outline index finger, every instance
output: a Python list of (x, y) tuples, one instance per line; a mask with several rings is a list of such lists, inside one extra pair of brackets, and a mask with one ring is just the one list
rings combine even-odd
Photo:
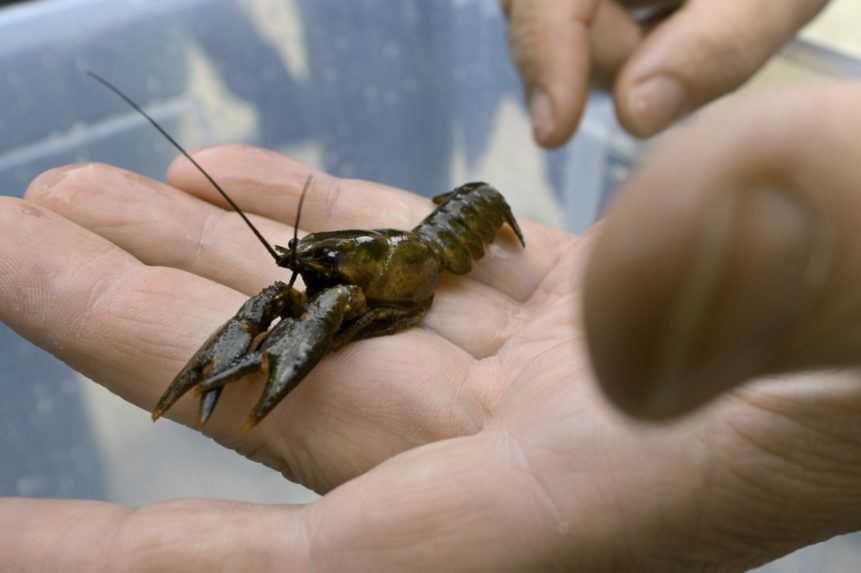
[[(308, 176), (314, 176), (304, 204), (299, 228), (310, 231), (326, 231), (347, 228), (369, 228), (382, 227), (405, 228), (415, 225), (425, 216), (432, 206), (428, 200), (417, 195), (382, 185), (353, 180), (343, 180), (312, 168), (283, 154), (274, 151), (242, 145), (228, 145), (207, 148), (193, 153), (193, 157), (200, 163), (245, 211), (260, 214), (287, 224), (295, 223), (299, 196)], [(230, 211), (230, 206), (194, 166), (185, 157), (178, 157), (167, 170), (168, 183)]]
[(590, 30), (600, 4), (599, 0), (502, 0), (501, 5), (509, 21), (508, 37), (512, 58), (523, 80), (535, 138), (542, 146), (557, 147), (563, 144), (575, 130), (584, 108), (590, 72)]

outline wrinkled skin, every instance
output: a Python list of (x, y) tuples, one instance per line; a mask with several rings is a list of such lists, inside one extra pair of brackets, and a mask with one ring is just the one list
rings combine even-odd
[[(752, 0), (732, 1), (710, 0), (499, 0), (508, 21), (508, 37), (512, 57), (523, 83), (536, 142), (546, 147), (559, 147), (574, 135), (586, 103), (589, 87), (599, 86), (611, 91), (619, 123), (630, 133), (643, 138), (654, 135), (681, 118), (721, 96), (734, 91), (750, 78), (828, 4), (828, 0)], [(678, 5), (678, 11), (667, 11)]]

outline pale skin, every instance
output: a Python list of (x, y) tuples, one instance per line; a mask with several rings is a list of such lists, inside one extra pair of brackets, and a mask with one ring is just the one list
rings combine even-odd
[[(729, 98), (667, 138), (628, 185), (606, 221), (582, 238), (524, 221), (525, 251), (505, 232), (468, 277), (446, 279), (423, 325), (397, 335), (354, 343), (328, 358), (259, 427), (245, 434), (239, 429), (260, 387), (251, 382), (231, 385), (205, 431), (218, 442), (326, 495), (309, 506), (268, 506), (205, 500), (171, 501), (137, 509), (107, 503), (0, 499), (0, 552), (11, 571), (402, 571), (739, 571), (836, 534), (861, 529), (861, 385), (853, 371), (788, 376), (741, 386), (752, 377), (804, 369), (855, 365), (861, 352), (861, 258), (858, 254), (861, 90), (853, 85), (828, 85), (796, 92)], [(283, 274), (189, 164), (180, 159), (170, 168), (167, 186), (105, 165), (79, 165), (48, 172), (33, 182), (24, 199), (0, 199), (0, 319), (110, 390), (147, 410), (195, 348), (251, 294)], [(291, 237), (297, 197), (310, 168), (272, 152), (236, 146), (207, 149), (196, 156), (251, 214), (265, 235), (283, 244)], [(300, 226), (302, 231), (377, 226), (410, 227), (431, 209), (430, 201), (403, 191), (316, 173)], [(169, 414), (180, 423), (193, 424), (196, 404), (185, 399)], [(622, 415), (616, 407), (656, 419), (700, 408), (681, 420), (647, 423)], [(814, 230), (810, 249), (792, 233), (809, 220)], [(675, 320), (681, 304), (691, 323)], [(749, 213), (758, 213), (764, 224), (750, 225)], [(602, 379), (593, 378), (589, 351)]]
[[(701, 106), (739, 87), (828, 4), (828, 0), (686, 0), (499, 0), (507, 19), (511, 54), (522, 79), (531, 114), (535, 141), (546, 147), (556, 147), (567, 141), (575, 132), (582, 113), (590, 83), (612, 90), (617, 114), (624, 128), (640, 137), (652, 136)], [(626, 7), (647, 8), (680, 5), (678, 10), (658, 21), (638, 22)]]

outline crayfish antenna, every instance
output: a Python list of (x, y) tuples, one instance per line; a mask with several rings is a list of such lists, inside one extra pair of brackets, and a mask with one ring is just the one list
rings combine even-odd
[(263, 245), (276, 262), (280, 260), (277, 252), (252, 223), (245, 214), (221, 187), (183, 147), (159, 124), (135, 102), (117, 87), (93, 71), (86, 70), (87, 74), (115, 94), (150, 123), (162, 135), (196, 168), (239, 215)]
[(290, 256), (293, 267), (293, 273), (287, 287), (292, 288), (298, 275), (298, 271), (296, 269), (298, 266), (297, 254), (298, 242), (298, 228), (301, 217), (302, 210), (307, 193), (313, 180), (313, 175), (309, 175), (303, 187), (298, 204), (296, 219), (294, 223), (294, 235), (292, 240), (290, 243)]

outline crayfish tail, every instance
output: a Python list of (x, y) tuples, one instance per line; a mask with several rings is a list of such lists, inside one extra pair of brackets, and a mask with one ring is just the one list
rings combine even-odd
[(523, 233), (519, 225), (514, 217), (510, 207), (506, 202), (505, 208), (504, 215), (506, 222), (511, 228), (513, 230), (521, 245), (524, 249), (526, 247), (525, 240)]
[(414, 229), (414, 233), (426, 241), (447, 270), (456, 274), (466, 274), (471, 270), (472, 260), (483, 258), (485, 246), (493, 241), (499, 228), (505, 223), (511, 227), (521, 244), (525, 247), (523, 233), (514, 217), (510, 207), (501, 193), (487, 183), (476, 182), (463, 185), (452, 191), (433, 198), (438, 207)]

